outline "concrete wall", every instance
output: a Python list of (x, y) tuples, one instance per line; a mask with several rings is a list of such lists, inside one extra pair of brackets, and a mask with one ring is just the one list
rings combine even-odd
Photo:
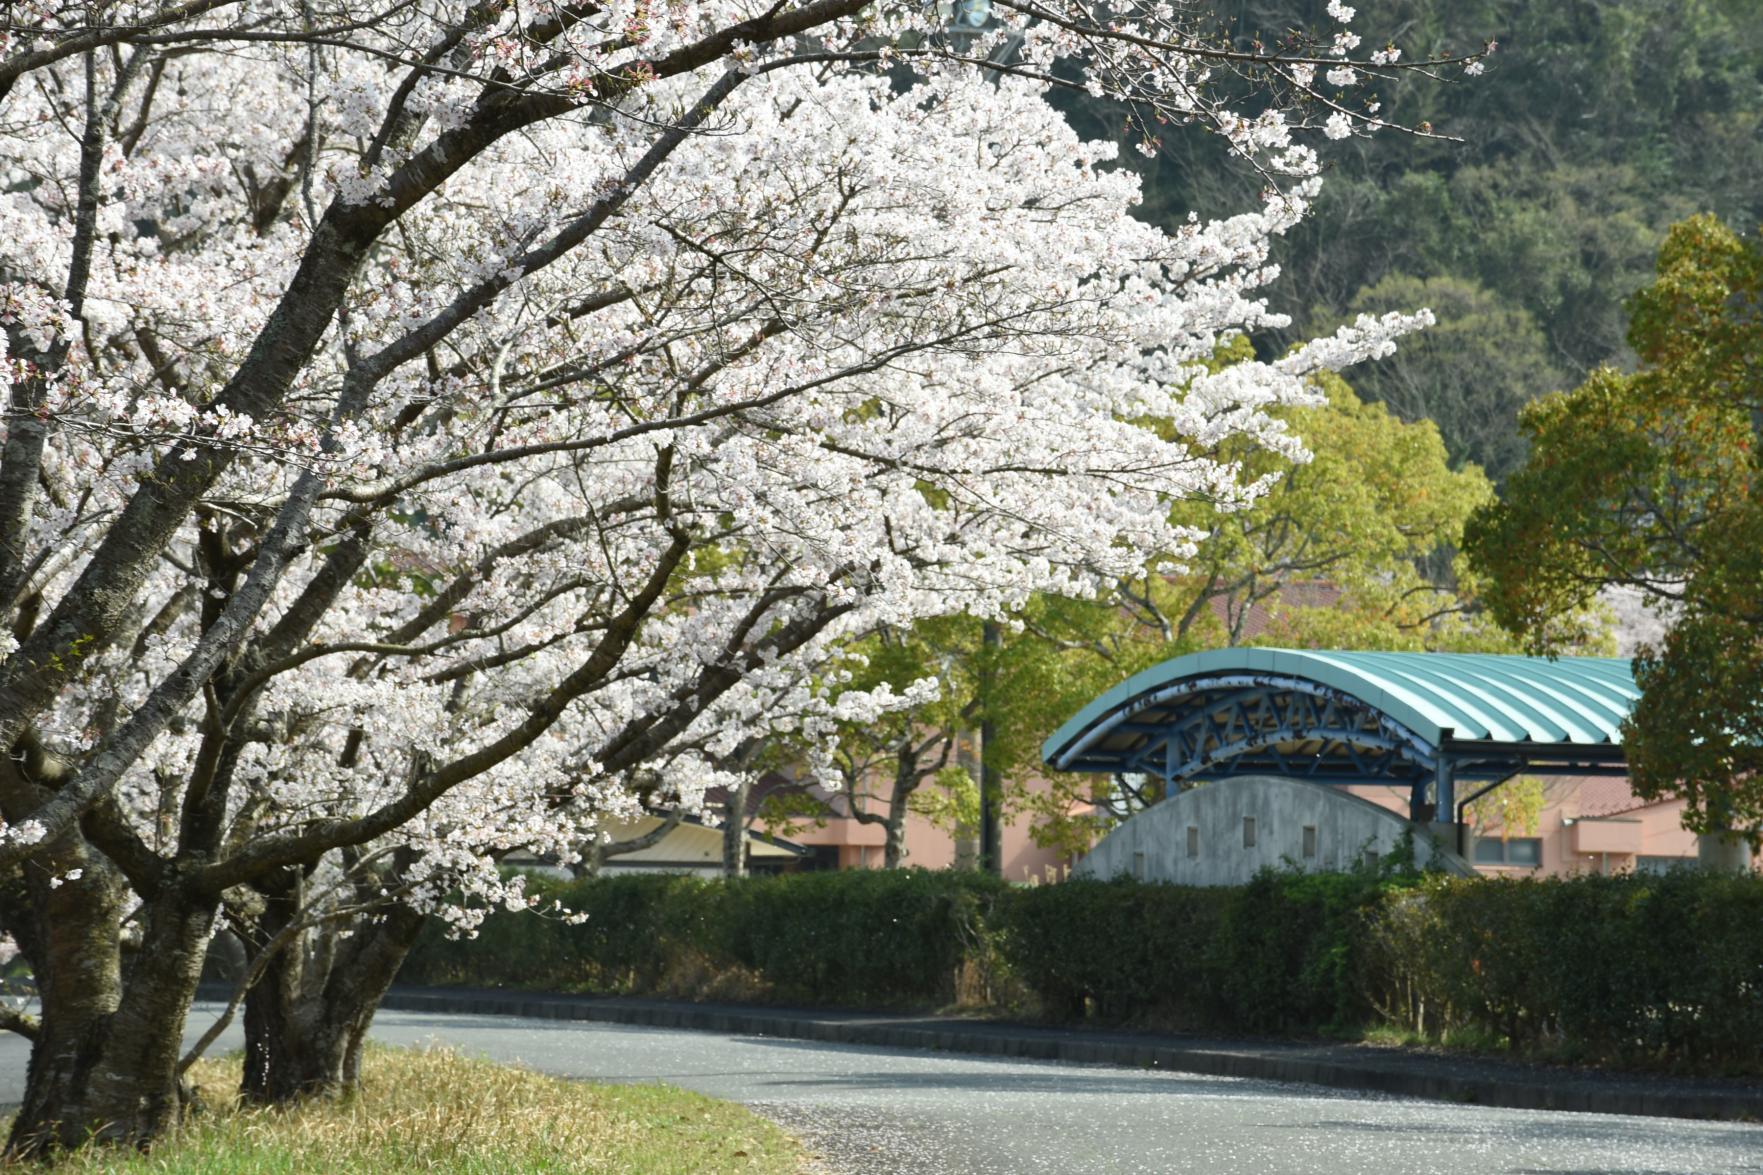
[[(1319, 871), (1349, 869), (1370, 850), (1386, 856), (1404, 842), (1411, 825), (1401, 816), (1333, 787), (1276, 776), (1248, 776), (1196, 787), (1156, 805), (1113, 830), (1076, 868), (1073, 873), (1106, 878), (1124, 874), (1150, 880), (1195, 885), (1233, 885), (1248, 882), (1261, 868), (1294, 866)], [(1413, 838), (1418, 863), (1426, 865), (1435, 857), (1434, 836), (1423, 832)], [(1452, 852), (1439, 852), (1437, 864), (1449, 872), (1467, 875), (1470, 867)], [(1245, 819), (1254, 820), (1254, 846), (1245, 846)], [(1314, 830), (1314, 854), (1306, 857), (1306, 828)], [(1440, 829), (1439, 843), (1450, 843), (1450, 832)]]

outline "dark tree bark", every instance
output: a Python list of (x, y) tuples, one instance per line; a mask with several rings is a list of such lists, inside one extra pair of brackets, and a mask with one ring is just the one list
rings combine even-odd
[(1002, 700), (997, 697), (996, 660), (1002, 649), (1002, 633), (997, 621), (986, 621), (981, 629), (985, 658), (980, 676), (981, 745), (979, 811), (979, 868), (1000, 877), (1003, 871), (1001, 836), (1002, 777), (994, 714)]
[[(911, 786), (902, 786), (902, 780), (897, 777), (889, 802), (884, 833), (884, 867), (888, 869), (899, 869), (904, 862), (906, 821), (910, 796), (921, 776), (913, 779)], [(902, 769), (907, 768), (907, 759), (902, 755), (901, 762)], [(916, 761), (911, 764), (916, 775)]]
[[(142, 1147), (176, 1128), (181, 1102), (178, 1062), (185, 1016), (194, 994), (215, 913), (215, 905), (171, 887), (149, 898), (136, 918), (142, 928), (139, 944), (125, 957), (120, 929), (127, 891), (119, 873), (73, 835), (24, 866), (28, 909), (9, 911), (9, 922), (35, 973), (43, 1011), (28, 1070), (26, 1091), (6, 1147), (13, 1156), (41, 1156), (98, 1139)], [(65, 880), (74, 868), (82, 872), (76, 880)]]
[(861, 802), (861, 779), (872, 766), (868, 763), (850, 763), (845, 768), (844, 793), (850, 817), (862, 824), (881, 824), (884, 831), (884, 868), (895, 869), (903, 866), (906, 854), (905, 837), (911, 797), (925, 782), (947, 766), (958, 740), (953, 732), (933, 731), (921, 741), (918, 732), (908, 730), (892, 748), (893, 780), (885, 811), (880, 813), (868, 811)]
[[(306, 1098), (339, 1096), (359, 1086), (361, 1050), (375, 1011), (421, 931), (426, 915), (394, 901), (367, 919), (347, 924), (348, 938), (341, 937), (345, 924), (329, 923), (312, 929), (268, 960), (262, 977), (246, 996), (244, 1023), (246, 1042), (242, 1097), (260, 1104), (284, 1104)], [(252, 936), (276, 937), (300, 911), (293, 895), (272, 898)]]

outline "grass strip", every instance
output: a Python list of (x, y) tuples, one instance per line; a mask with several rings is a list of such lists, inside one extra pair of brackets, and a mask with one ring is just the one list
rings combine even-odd
[(278, 1109), (239, 1106), (234, 1100), (242, 1066), (238, 1056), (200, 1062), (190, 1075), (203, 1097), (178, 1134), (145, 1154), (99, 1146), (66, 1156), (46, 1169), (56, 1175), (146, 1175), (275, 1175), (318, 1172), (353, 1175), (411, 1172), (479, 1174), (613, 1172), (623, 1175), (678, 1175), (682, 1173), (798, 1173), (811, 1169), (802, 1147), (779, 1127), (738, 1105), (662, 1084), (606, 1085), (563, 1080), (462, 1055), (447, 1049), (408, 1050), (373, 1047), (364, 1058), (362, 1089), (352, 1096)]

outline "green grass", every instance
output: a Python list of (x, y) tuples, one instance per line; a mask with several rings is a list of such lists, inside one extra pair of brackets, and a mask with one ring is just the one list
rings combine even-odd
[(95, 1173), (175, 1175), (371, 1175), (416, 1171), (470, 1174), (608, 1172), (632, 1175), (682, 1175), (686, 1173), (796, 1173), (809, 1169), (801, 1145), (776, 1126), (737, 1105), (664, 1085), (597, 1085), (562, 1080), (438, 1050), (373, 1049), (365, 1059), (362, 1090), (354, 1096), (277, 1111), (233, 1105), (240, 1064), (236, 1058), (201, 1063), (192, 1075), (207, 1107), (191, 1114), (177, 1136), (144, 1155), (100, 1147), (68, 1155), (46, 1169), (56, 1175)]

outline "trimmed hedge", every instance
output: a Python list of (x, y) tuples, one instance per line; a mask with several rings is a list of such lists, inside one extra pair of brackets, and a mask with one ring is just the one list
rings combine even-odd
[(1208, 1031), (1316, 1033), (1391, 1027), (1430, 1039), (1469, 1039), (1534, 1055), (1706, 1071), (1763, 1073), (1763, 879), (1694, 873), (1539, 880), (1451, 879), (1396, 873), (1265, 873), (1244, 887), (1199, 889), (1113, 879), (1014, 889), (976, 874), (906, 870), (810, 874), (731, 881), (640, 875), (534, 887), (588, 918), (578, 926), (531, 914), (492, 913), (474, 941), (451, 941), (431, 930), (404, 966), (404, 982), (783, 1001), (833, 1006), (934, 1007), (964, 1000), (1055, 1021), (1135, 1022)]
[(628, 875), (563, 883), (534, 879), (528, 891), (587, 917), (579, 925), (533, 913), (491, 913), (473, 940), (449, 940), (432, 921), (399, 975), (402, 981), (421, 984), (464, 984), (607, 994), (655, 994), (766, 999), (838, 1006), (928, 1007), (954, 1001), (961, 970), (984, 953), (985, 926), (991, 903), (1004, 889), (1003, 883), (977, 874), (916, 870), (832, 872), (724, 881), (673, 875)]
[(1014, 977), (1034, 995), (1040, 1015), (1057, 1020), (1137, 1021), (1199, 1029), (1299, 1033), (1355, 1027), (1369, 1021), (1372, 1011), (1360, 981), (1356, 947), (1369, 919), (1388, 893), (1415, 884), (1416, 877), (1365, 872), (1314, 874), (1269, 871), (1242, 887), (1197, 888), (1119, 880), (1072, 880), (1061, 885), (1012, 891), (1001, 905), (995, 923), (1001, 933), (1000, 950)]
[(1042, 1017), (1063, 1022), (1092, 1017), (1106, 1021), (1145, 1019), (1182, 1024), (1203, 1024), (1213, 1018), (1218, 998), (1211, 959), (1231, 890), (1142, 884), (1125, 878), (1109, 881), (1074, 879), (1065, 883), (1014, 890), (998, 905), (994, 919), (1000, 952), (1011, 974), (1033, 998)]
[(1433, 1037), (1459, 1032), (1502, 1041), (1517, 1052), (1545, 1052), (1565, 1058), (1697, 1070), (1763, 1072), (1763, 878), (1678, 872), (1663, 875), (1496, 881), (1425, 882), (1421, 889), (1384, 904), (1370, 925), (1362, 962), (1368, 992), (1382, 1019)]

